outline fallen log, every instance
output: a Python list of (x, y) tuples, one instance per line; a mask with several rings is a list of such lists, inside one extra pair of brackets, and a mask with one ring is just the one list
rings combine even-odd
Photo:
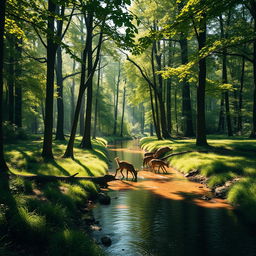
[(70, 182), (80, 180), (88, 180), (93, 182), (101, 186), (102, 187), (107, 187), (107, 182), (112, 181), (117, 179), (112, 175), (106, 174), (108, 175), (100, 176), (96, 176), (98, 177), (92, 176), (85, 176), (75, 177), (80, 173), (76, 173), (72, 175), (68, 176), (64, 176), (44, 175), (29, 175), (17, 174), (11, 173), (11, 176), (24, 178), (30, 180), (31, 180), (42, 183), (47, 182), (52, 182), (61, 181)]

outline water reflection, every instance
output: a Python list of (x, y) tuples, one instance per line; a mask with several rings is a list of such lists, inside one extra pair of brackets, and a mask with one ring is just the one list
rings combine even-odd
[[(246, 228), (237, 220), (232, 211), (222, 207), (216, 208), (202, 207), (198, 204), (192, 203), (188, 200), (174, 200), (148, 189), (142, 188), (136, 185), (131, 190), (131, 182), (126, 181), (128, 190), (114, 190), (108, 193), (112, 197), (112, 202), (110, 206), (99, 206), (94, 209), (94, 215), (102, 227), (102, 231), (95, 231), (94, 234), (97, 240), (104, 235), (109, 235), (112, 239), (112, 245), (106, 249), (107, 255), (121, 255), (132, 256), (143, 255), (166, 256), (172, 255), (176, 256), (183, 255), (237, 255), (256, 256), (256, 240), (254, 235), (250, 234)], [(121, 158), (132, 162), (138, 168), (140, 167), (142, 155), (124, 151), (112, 151), (113, 157), (117, 155)], [(137, 149), (135, 144), (122, 146)], [(145, 180), (144, 182), (157, 182), (155, 181)]]

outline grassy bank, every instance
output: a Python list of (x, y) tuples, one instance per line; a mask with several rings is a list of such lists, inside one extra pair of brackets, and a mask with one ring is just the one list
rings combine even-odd
[[(97, 197), (98, 187), (89, 181), (76, 181), (71, 183), (59, 182), (38, 183), (21, 178), (11, 178), (9, 182), (9, 186), (6, 186), (5, 181), (1, 179), (0, 186), (0, 201), (5, 203), (0, 205), (0, 255), (103, 255), (101, 250), (89, 237), (87, 233), (88, 224), (92, 221), (88, 207), (89, 202)], [(40, 158), (42, 140), (22, 141), (5, 147), (7, 160), (11, 171), (15, 173), (30, 174), (59, 175), (71, 175), (79, 171), (79, 176), (93, 176), (104, 175), (106, 172), (108, 159), (104, 140), (93, 140), (93, 146), (94, 150), (83, 150), (78, 147), (79, 140), (76, 141), (75, 154), (75, 160), (60, 158), (64, 152), (65, 145), (61, 143), (54, 143), (54, 150), (55, 160), (45, 163)]]
[(196, 147), (194, 139), (188, 140), (163, 140), (159, 141), (154, 137), (149, 137), (141, 139), (140, 143), (142, 148), (148, 151), (152, 151), (160, 147), (167, 146), (173, 148), (173, 152), (194, 151), (208, 151), (207, 153), (195, 152), (188, 153), (181, 155), (174, 156), (168, 159), (170, 165), (182, 172), (187, 173), (195, 169), (200, 171), (200, 174), (207, 178), (207, 185), (211, 188), (222, 185), (226, 182), (235, 178), (239, 178), (239, 181), (234, 184), (229, 190), (227, 196), (227, 200), (232, 204), (238, 207), (249, 220), (256, 222), (256, 160), (255, 156), (256, 148), (256, 141), (243, 138), (228, 139), (221, 136), (209, 136), (208, 142), (211, 147)]

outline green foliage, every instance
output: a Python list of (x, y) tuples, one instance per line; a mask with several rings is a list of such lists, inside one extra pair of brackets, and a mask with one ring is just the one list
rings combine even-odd
[(91, 243), (87, 235), (83, 233), (76, 230), (69, 229), (65, 229), (56, 233), (55, 233), (51, 240), (49, 251), (50, 255), (58, 255), (62, 256), (66, 255), (77, 256), (84, 254), (86, 251), (86, 255), (95, 255), (99, 256), (104, 254), (103, 253), (98, 247)]
[(19, 139), (21, 139), (23, 140), (28, 138), (26, 133), (24, 129), (22, 128), (17, 127), (15, 124), (11, 124), (11, 123), (6, 121), (6, 122), (3, 123), (3, 138), (5, 142), (11, 142), (15, 141)]

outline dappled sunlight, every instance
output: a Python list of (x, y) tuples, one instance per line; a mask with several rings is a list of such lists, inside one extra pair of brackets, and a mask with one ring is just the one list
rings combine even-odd
[[(16, 144), (14, 150), (12, 144), (6, 146), (6, 158), (11, 171), (16, 174), (21, 174), (25, 175), (34, 174), (45, 175), (68, 176), (78, 173), (78, 176), (100, 176), (105, 174), (108, 167), (107, 163), (108, 161), (106, 149), (103, 142), (95, 140), (93, 140), (95, 150), (87, 150), (77, 147), (74, 148), (75, 159), (67, 158), (62, 158), (63, 155), (66, 148), (66, 143), (54, 142), (53, 148), (55, 159), (51, 161), (44, 162), (41, 156), (41, 149), (42, 141), (23, 141)], [(79, 141), (76, 140), (76, 145), (79, 146)]]
[[(151, 191), (151, 192), (156, 194), (167, 199), (176, 200), (185, 200), (191, 203), (202, 207), (213, 208), (224, 208), (233, 209), (225, 200), (212, 198), (208, 200), (208, 196), (211, 197), (211, 191), (204, 185), (197, 183), (189, 181), (182, 175), (171, 168), (168, 168), (168, 175), (156, 174), (152, 172), (144, 171), (139, 171), (138, 176), (138, 182), (132, 182), (130, 175), (129, 178), (131, 180), (121, 180), (109, 182), (109, 190), (115, 190), (113, 191), (124, 190), (138, 190), (142, 189)], [(203, 199), (207, 194), (207, 200)], [(117, 178), (122, 178), (118, 174)]]

